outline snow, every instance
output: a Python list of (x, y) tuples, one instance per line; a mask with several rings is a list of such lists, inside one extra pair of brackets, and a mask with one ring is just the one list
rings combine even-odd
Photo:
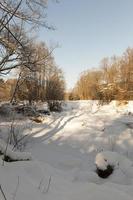
[(17, 161), (24, 160), (31, 160), (32, 158), (30, 153), (26, 152), (19, 152), (11, 150), (13, 149), (13, 146), (10, 145), (6, 143), (1, 139), (0, 140), (0, 152), (7, 156), (13, 161), (19, 160)]
[[(9, 145), (7, 153), (14, 158), (32, 158), (32, 160), (9, 163), (5, 163), (2, 167), (2, 158), (0, 158), (0, 184), (7, 198), (7, 199), (20, 200), (26, 199), (29, 200), (44, 200), (42, 199), (51, 200), (105, 200), (111, 200), (115, 199), (120, 200), (132, 200), (133, 192), (133, 130), (132, 126), (133, 122), (133, 115), (128, 113), (133, 113), (133, 103), (131, 100), (127, 105), (117, 106), (115, 100), (108, 105), (100, 106), (97, 101), (66, 101), (63, 106), (63, 112), (59, 113), (53, 113), (49, 116), (45, 116), (45, 120), (40, 125), (26, 118), (15, 121), (16, 131), (20, 134), (28, 135), (25, 139), (26, 140), (25, 152), (12, 151), (12, 146)], [(0, 150), (5, 148), (5, 142), (8, 137), (7, 133), (9, 132), (11, 122), (0, 118)], [(113, 173), (106, 179), (100, 178), (96, 173), (96, 165), (105, 170), (108, 164), (111, 164), (115, 167)], [(0, 191), (0, 199), (4, 199)]]
[(96, 155), (96, 159), (95, 163), (100, 169), (105, 170), (106, 170), (108, 165), (111, 165), (115, 167), (119, 166), (122, 162), (122, 164), (127, 164), (127, 166), (132, 166), (132, 162), (130, 161), (125, 157), (115, 152), (107, 151), (99, 153)]

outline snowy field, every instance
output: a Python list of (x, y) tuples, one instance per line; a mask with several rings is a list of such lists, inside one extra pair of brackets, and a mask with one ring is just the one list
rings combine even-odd
[[(27, 118), (25, 120), (21, 118), (16, 121), (15, 130), (20, 134), (26, 135), (21, 146), (23, 146), (24, 151), (29, 152), (32, 159), (30, 161), (8, 162), (3, 163), (2, 159), (0, 157), (0, 183), (3, 191), (6, 196), (7, 200), (90, 200), (133, 200), (133, 102), (130, 102), (126, 105), (117, 106), (115, 102), (111, 102), (109, 105), (99, 106), (96, 101), (75, 101), (64, 103), (63, 112), (59, 113), (53, 113), (49, 116), (45, 116), (44, 122), (39, 124)], [(2, 148), (2, 141), (7, 140), (11, 123), (10, 120), (0, 118), (0, 148)], [(114, 172), (107, 178), (103, 179), (98, 176), (96, 172), (96, 165), (102, 169), (106, 169), (108, 163), (114, 166)], [(0, 193), (0, 200), (5, 200), (1, 192)], [(12, 153), (10, 145), (8, 152)], [(21, 156), (21, 151), (19, 155)]]

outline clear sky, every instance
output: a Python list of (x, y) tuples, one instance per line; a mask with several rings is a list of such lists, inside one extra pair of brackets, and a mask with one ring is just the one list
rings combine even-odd
[(39, 32), (39, 36), (40, 40), (44, 41), (48, 44), (52, 43), (51, 42), (60, 44), (60, 48), (56, 49), (54, 53), (56, 63), (64, 70), (65, 76), (67, 84), (67, 88), (72, 88), (76, 82), (81, 72), (87, 69), (95, 67), (99, 65), (101, 59), (105, 57), (110, 57), (114, 55), (121, 55), (125, 51), (128, 46), (133, 47), (133, 0), (60, 0), (60, 3), (50, 3), (47, 11), (48, 15), (47, 19), (49, 23), (55, 25), (56, 29), (55, 31), (51, 31), (41, 28)]

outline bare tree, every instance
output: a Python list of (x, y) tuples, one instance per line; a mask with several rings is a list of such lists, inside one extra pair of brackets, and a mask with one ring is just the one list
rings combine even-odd
[(82, 73), (75, 87), (76, 94), (81, 98), (79, 99), (98, 99), (104, 102), (110, 102), (110, 101), (115, 99), (120, 100), (129, 100), (133, 99), (133, 49), (130, 48), (129, 47), (121, 57), (117, 57), (115, 56), (111, 58), (104, 58), (101, 62), (100, 67), (99, 69), (87, 71)]
[[(24, 39), (24, 35), (25, 33), (24, 28), (26, 23), (26, 29), (28, 28), (27, 27), (31, 29), (32, 28), (40, 26), (40, 25), (45, 27), (46, 28), (50, 29), (54, 29), (53, 27), (48, 25), (47, 22), (46, 7), (47, 9), (48, 0), (15, 0), (17, 1), (11, 0), (1, 0), (0, 5), (0, 74), (5, 74), (9, 73), (11, 69), (13, 69), (17, 68), (20, 64), (16, 63), (20, 60), (20, 54), (21, 56), (21, 62), (23, 56), (23, 66), (29, 67), (29, 64), (27, 66), (27, 59), (29, 63), (29, 59), (33, 54), (31, 55), (30, 47), (31, 43), (28, 48), (29, 41), (27, 41), (27, 36), (25, 42)], [(30, 63), (31, 68), (31, 65), (36, 64), (34, 63)], [(11, 64), (14, 63), (13, 65)]]
[(57, 46), (54, 47), (50, 49), (43, 43), (35, 43), (34, 41), (33, 50), (31, 48), (31, 53), (33, 53), (33, 55), (31, 58), (32, 63), (36, 64), (35, 65), (35, 70), (31, 70), (28, 68), (23, 68), (21, 67), (17, 83), (16, 84), (16, 88), (14, 91), (13, 97), (15, 97), (15, 94), (22, 100), (26, 99), (29, 100), (30, 104), (33, 100), (39, 101), (37, 100), (42, 100), (42, 101), (46, 100), (46, 91), (47, 85), (49, 78), (53, 76), (57, 70), (52, 54), (54, 50)]
[(0, 32), (4, 29), (8, 29), (9, 32), (10, 30), (10, 25), (15, 24), (22, 23), (22, 21), (27, 23), (30, 25), (41, 25), (47, 28), (52, 28), (52, 27), (48, 25), (46, 20), (47, 14), (46, 16), (46, 11), (48, 0), (15, 0), (17, 1), (11, 0), (1, 0), (0, 5), (0, 9), (1, 25)]

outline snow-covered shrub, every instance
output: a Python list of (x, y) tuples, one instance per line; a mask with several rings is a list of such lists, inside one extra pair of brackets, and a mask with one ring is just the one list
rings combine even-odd
[(35, 109), (34, 107), (30, 106), (22, 105), (18, 105), (20, 106), (16, 106), (15, 109), (17, 113), (20, 113), (24, 115), (25, 116), (34, 116), (38, 115), (38, 114)]
[(28, 134), (25, 134), (27, 127), (23, 126), (25, 125), (23, 124), (18, 125), (16, 122), (15, 117), (13, 114), (11, 121), (12, 120), (9, 128), (6, 128), (6, 131), (4, 135), (6, 137), (1, 137), (0, 142), (0, 153), (2, 156), (3, 162), (5, 161), (10, 162), (24, 160), (29, 160), (31, 159), (31, 155), (29, 153), (25, 152), (24, 152), (27, 142), (27, 138), (25, 141), (25, 139)]
[(41, 113), (39, 114), (50, 115), (50, 111), (48, 110), (37, 110), (37, 112)]
[(60, 101), (48, 101), (48, 106), (50, 111), (53, 112), (61, 112), (62, 110), (62, 102)]
[(31, 156), (31, 154), (27, 152), (20, 152), (8, 151), (8, 153), (7, 151), (5, 155), (3, 155), (3, 160), (7, 162), (11, 162), (22, 161), (27, 161), (32, 159)]
[(17, 116), (15, 115), (16, 116), (12, 116), (12, 118), (9, 118), (9, 122), (5, 123), (3, 123), (2, 128), (0, 130), (0, 139), (1, 139), (6, 142), (4, 143), (10, 143), (8, 144), (12, 145), (13, 150), (23, 151), (25, 150), (28, 143), (29, 142), (28, 137), (30, 133), (32, 130), (32, 125), (31, 120), (28, 120), (27, 123), (24, 121), (17, 120)]
[(11, 150), (13, 149), (13, 146), (7, 143), (1, 139), (0, 140), (0, 151), (2, 156), (3, 154), (3, 157), (2, 157), (4, 161), (11, 162), (16, 161), (27, 160), (31, 160), (31, 154), (27, 152), (23, 152), (15, 151)]
[(0, 107), (0, 114), (2, 117), (6, 117), (10, 116), (13, 111), (12, 106), (9, 104), (2, 104)]
[(48, 105), (48, 103), (46, 102), (40, 102), (36, 104), (36, 111), (41, 114), (48, 115), (50, 115), (50, 111)]
[(112, 174), (112, 175), (119, 171), (120, 172), (128, 177), (133, 177), (133, 162), (126, 157), (116, 152), (106, 151), (102, 151), (104, 152), (101, 152), (96, 155), (95, 162), (97, 170), (96, 171), (99, 176), (103, 178), (107, 178), (108, 176)]
[(102, 152), (97, 154), (95, 162), (96, 166), (96, 173), (97, 173), (99, 177), (103, 178), (107, 178), (109, 176), (113, 173), (115, 164), (112, 162), (111, 161), (108, 157), (110, 156), (108, 155), (107, 157), (106, 153)]
[(27, 135), (26, 134), (22, 134), (26, 131), (27, 128), (23, 125), (25, 124), (17, 125), (15, 120), (15, 116), (11, 119), (12, 121), (9, 128), (7, 129), (6, 130), (6, 135), (8, 135), (4, 138), (3, 138), (5, 142), (11, 145), (12, 145), (14, 151), (15, 150), (24, 151), (25, 148), (27, 143), (27, 140), (25, 139)]

